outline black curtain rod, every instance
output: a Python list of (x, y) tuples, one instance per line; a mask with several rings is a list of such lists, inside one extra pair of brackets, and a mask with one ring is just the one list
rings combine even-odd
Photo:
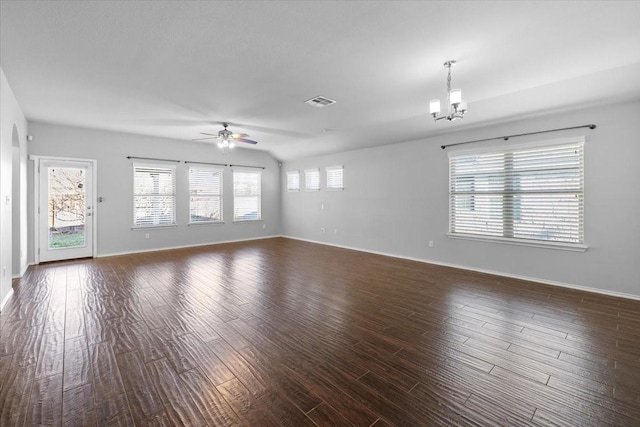
[(141, 157), (131, 156), (127, 156), (127, 159), (131, 159), (148, 160), (159, 161), (172, 162), (179, 163), (182, 161), (178, 160), (166, 159), (155, 158)]
[(229, 166), (228, 164), (216, 163), (205, 162), (189, 161), (184, 161), (185, 164), (197, 164), (208, 165), (221, 166), (225, 166), (223, 167)]
[(553, 132), (568, 130), (584, 128), (595, 129), (597, 125), (593, 124), (589, 124), (587, 125), (583, 125), (571, 127), (562, 128), (532, 132), (505, 136), (497, 137), (482, 139), (450, 144), (446, 145), (442, 145), (441, 148), (444, 149), (448, 147), (479, 142), (481, 142), (500, 139), (509, 140), (510, 138), (524, 136)]
[(233, 165), (231, 164), (228, 166), (233, 167), (237, 167), (250, 168), (265, 169), (265, 167), (257, 166), (238, 165)]

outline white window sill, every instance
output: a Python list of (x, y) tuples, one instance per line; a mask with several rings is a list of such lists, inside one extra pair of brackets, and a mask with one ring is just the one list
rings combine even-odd
[(193, 222), (186, 224), (189, 226), (197, 226), (216, 225), (223, 225), (224, 223), (224, 221), (202, 221), (200, 222)]
[(539, 241), (523, 239), (513, 239), (497, 237), (483, 236), (467, 235), (463, 234), (447, 233), (447, 237), (454, 239), (481, 241), (493, 243), (523, 246), (544, 248), (580, 252), (585, 252), (588, 248), (588, 246), (581, 244), (575, 244), (546, 241)]
[(246, 223), (257, 222), (261, 222), (264, 220), (261, 218), (257, 219), (253, 219), (241, 220), (233, 220), (233, 223)]
[(140, 230), (157, 229), (176, 228), (179, 226), (176, 224), (169, 224), (167, 225), (158, 225), (138, 226), (132, 226), (131, 229), (134, 230)]
[(327, 187), (326, 190), (327, 191), (344, 191), (344, 187), (339, 188), (335, 187), (337, 188), (331, 188)]

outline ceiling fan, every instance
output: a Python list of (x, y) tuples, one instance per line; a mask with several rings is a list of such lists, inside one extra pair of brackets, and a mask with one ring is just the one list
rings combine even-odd
[(235, 147), (235, 142), (242, 142), (250, 144), (257, 144), (257, 142), (246, 138), (250, 136), (248, 134), (240, 133), (233, 133), (227, 129), (230, 124), (225, 122), (221, 124), (223, 125), (224, 129), (219, 131), (217, 134), (213, 134), (201, 132), (202, 135), (207, 135), (206, 137), (194, 139), (192, 140), (197, 141), (212, 139), (217, 139), (217, 143), (218, 147), (223, 148), (231, 148)]

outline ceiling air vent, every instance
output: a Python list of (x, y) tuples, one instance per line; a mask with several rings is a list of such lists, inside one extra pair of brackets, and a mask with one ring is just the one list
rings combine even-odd
[(336, 103), (336, 101), (322, 96), (317, 96), (313, 98), (306, 101), (304, 102), (307, 104), (316, 107), (320, 108)]

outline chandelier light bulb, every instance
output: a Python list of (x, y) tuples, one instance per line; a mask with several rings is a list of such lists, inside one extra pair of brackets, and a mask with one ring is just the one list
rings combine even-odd
[(430, 101), (430, 114), (434, 114), (436, 115), (440, 113), (441, 109), (440, 105), (440, 101), (439, 99), (435, 99)]
[(461, 103), (462, 97), (461, 90), (459, 89), (455, 89), (450, 92), (450, 104), (455, 106), (456, 105)]
[(235, 143), (233, 141), (229, 141), (228, 146), (231, 149), (235, 147)]

